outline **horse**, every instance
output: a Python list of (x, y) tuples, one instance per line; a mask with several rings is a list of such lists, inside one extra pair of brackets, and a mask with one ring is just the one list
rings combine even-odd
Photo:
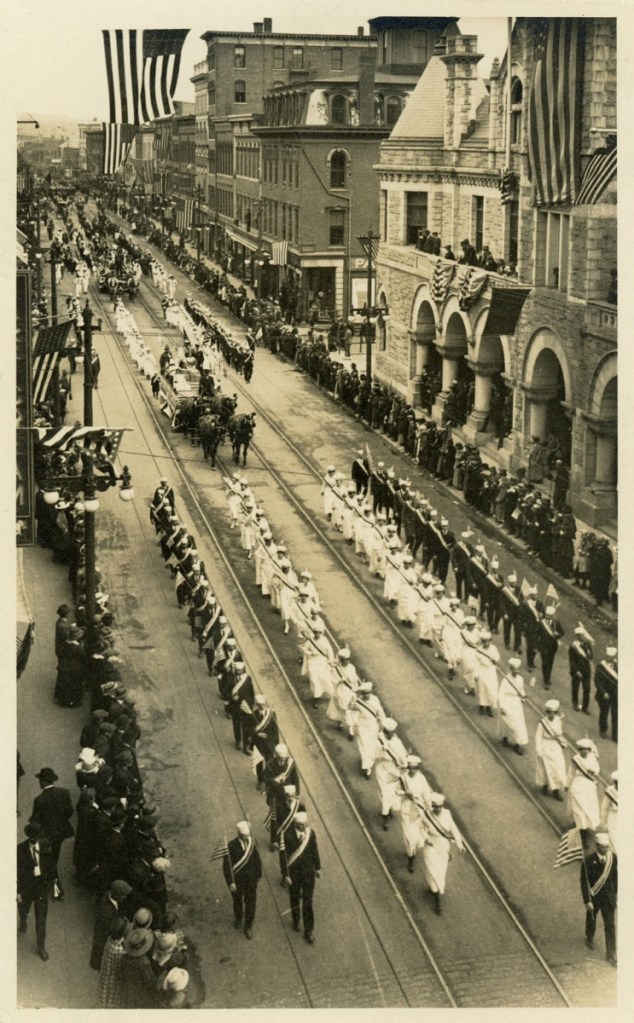
[(232, 445), (234, 462), (239, 465), (240, 457), (240, 451), (243, 450), (243, 466), (246, 466), (247, 451), (255, 429), (255, 413), (232, 416), (228, 424), (228, 431)]
[(216, 457), (218, 448), (223, 441), (225, 436), (225, 429), (219, 420), (218, 416), (208, 414), (201, 416), (198, 424), (199, 434), (205, 460), (210, 459), (212, 468), (216, 468)]
[(212, 413), (218, 416), (223, 426), (226, 427), (233, 416), (234, 416), (237, 405), (237, 395), (231, 397), (217, 393), (207, 401)]

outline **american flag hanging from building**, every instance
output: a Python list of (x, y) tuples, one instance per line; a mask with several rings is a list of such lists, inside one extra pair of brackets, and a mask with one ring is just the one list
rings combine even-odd
[(583, 18), (527, 19), (535, 34), (535, 58), (529, 107), (528, 136), (529, 176), (533, 186), (533, 202), (537, 206), (567, 205), (574, 202), (578, 188), (579, 145), (584, 36)]
[(58, 364), (74, 321), (70, 320), (52, 327), (41, 329), (38, 333), (33, 352), (33, 403), (37, 404), (45, 400), (54, 370)]
[(181, 199), (176, 211), (176, 229), (181, 232), (187, 230), (191, 227), (193, 214), (194, 203), (194, 199)]
[(617, 143), (616, 136), (611, 135), (606, 138), (606, 145), (594, 152), (584, 172), (575, 205), (592, 204), (598, 203), (607, 186), (617, 173)]
[(133, 30), (103, 30), (109, 105), (109, 120), (114, 123), (138, 125), (174, 113), (173, 99), (177, 85), (183, 44), (189, 30), (162, 29), (141, 31)]
[(452, 261), (438, 260), (435, 265), (432, 277), (430, 289), (432, 297), (437, 306), (441, 306), (445, 299), (447, 294), (456, 269), (456, 264)]
[(36, 439), (44, 450), (51, 452), (60, 452), (74, 449), (83, 450), (93, 455), (96, 459), (104, 458), (112, 462), (117, 456), (123, 434), (127, 428), (114, 428), (99, 426), (88, 427), (67, 425), (58, 428), (44, 427), (38, 427), (34, 428)]
[(359, 238), (360, 243), (367, 257), (372, 259), (374, 262), (378, 257), (380, 238), (377, 236), (368, 236), (366, 237)]
[(272, 265), (286, 266), (288, 260), (288, 241), (272, 242)]
[(459, 289), (458, 294), (459, 308), (463, 311), (467, 310), (475, 303), (488, 281), (488, 276), (486, 272), (477, 269), (473, 267), (469, 267), (459, 266), (457, 272), (456, 279)]
[(132, 125), (103, 122), (104, 134), (104, 158), (102, 171), (104, 175), (110, 175), (115, 173), (121, 165), (125, 164), (128, 158), (133, 140), (136, 134), (136, 128)]

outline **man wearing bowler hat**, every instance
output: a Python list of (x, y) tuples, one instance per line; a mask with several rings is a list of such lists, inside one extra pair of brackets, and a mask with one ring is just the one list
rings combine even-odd
[(24, 829), (27, 839), (17, 845), (17, 897), (19, 917), (18, 933), (25, 933), (27, 929), (27, 919), (32, 904), (34, 906), (37, 950), (37, 954), (43, 961), (47, 961), (49, 957), (46, 947), (46, 922), (48, 907), (48, 896), (55, 878), (56, 869), (48, 839), (44, 835), (40, 824), (36, 822), (29, 822)]
[(57, 899), (64, 896), (58, 873), (58, 861), (62, 844), (65, 839), (74, 836), (74, 830), (70, 822), (73, 812), (72, 800), (68, 789), (55, 785), (59, 778), (52, 768), (44, 766), (36, 776), (40, 785), (41, 793), (34, 799), (31, 820), (39, 823), (45, 836), (48, 838), (56, 869), (55, 884), (52, 898)]

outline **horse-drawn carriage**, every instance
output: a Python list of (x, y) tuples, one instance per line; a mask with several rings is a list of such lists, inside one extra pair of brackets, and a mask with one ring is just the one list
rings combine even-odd
[(169, 369), (167, 373), (160, 373), (159, 392), (159, 403), (161, 410), (169, 417), (173, 427), (178, 428), (181, 421), (183, 410), (188, 408), (190, 402), (198, 397), (199, 391), (200, 374), (197, 368), (192, 366)]

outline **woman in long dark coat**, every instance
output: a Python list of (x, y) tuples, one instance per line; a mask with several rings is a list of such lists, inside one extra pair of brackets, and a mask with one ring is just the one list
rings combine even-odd
[(72, 626), (69, 635), (60, 652), (58, 663), (57, 679), (54, 694), (56, 700), (60, 705), (68, 707), (78, 706), (82, 703), (84, 687), (85, 667), (85, 659), (82, 643), (83, 631), (76, 626)]
[(97, 862), (96, 837), (97, 833), (96, 822), (99, 815), (99, 810), (95, 800), (95, 790), (87, 787), (82, 789), (76, 808), (77, 814), (77, 822), (73, 852), (73, 864), (78, 880), (82, 882), (88, 881), (92, 870)]

